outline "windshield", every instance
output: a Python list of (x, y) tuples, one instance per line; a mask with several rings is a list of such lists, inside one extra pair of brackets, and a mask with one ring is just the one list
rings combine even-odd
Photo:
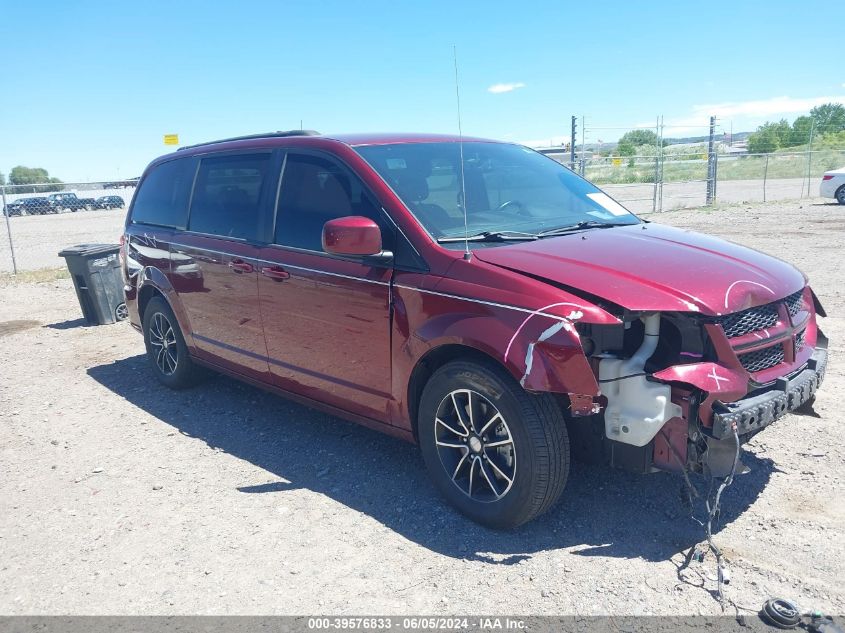
[[(465, 190), (468, 234), (474, 235), (490, 232), (514, 231), (533, 234), (582, 223), (597, 224), (638, 224), (639, 220), (615, 201), (559, 163), (525, 147), (501, 143), (468, 142), (463, 144)], [(460, 145), (455, 142), (442, 143), (419, 143), (361, 146), (354, 148), (389, 184), (428, 232), (436, 239), (464, 236), (464, 217), (459, 203), (460, 181)]]

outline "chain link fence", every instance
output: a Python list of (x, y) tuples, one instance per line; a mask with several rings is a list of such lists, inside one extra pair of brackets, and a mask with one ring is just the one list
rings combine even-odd
[[(709, 176), (707, 147), (675, 152), (669, 146), (657, 155), (617, 157), (581, 154), (574, 166), (576, 170), (638, 214), (681, 208), (698, 207), (707, 204), (708, 179), (712, 180), (714, 201), (721, 203), (761, 202), (817, 196), (821, 176), (826, 170), (845, 167), (845, 150), (826, 149), (809, 152), (758, 154), (731, 153), (726, 146), (718, 146), (713, 174)], [(62, 248), (79, 243), (115, 243), (122, 232), (125, 210), (135, 192), (135, 181), (67, 184), (15, 185), (1, 187), (5, 226), (0, 237), (0, 274), (59, 267), (64, 262), (56, 255)], [(568, 166), (570, 155), (561, 148), (543, 151)]]
[[(640, 214), (682, 208), (698, 207), (707, 205), (708, 155), (706, 146), (699, 151), (679, 153), (666, 151), (660, 155), (619, 157), (590, 155), (578, 157), (573, 169), (603, 189), (633, 211)], [(827, 170), (845, 167), (845, 150), (824, 149), (803, 152), (760, 154), (723, 152), (714, 154), (714, 202), (725, 203), (760, 202), (817, 197), (822, 174)], [(569, 167), (570, 154), (560, 150), (542, 151)]]
[(117, 243), (122, 231), (126, 208), (135, 192), (135, 181), (85, 183), (54, 183), (30, 185), (11, 185), (0, 187), (4, 224), (0, 238), (0, 274), (59, 267), (65, 264), (56, 254), (67, 246), (84, 243)]

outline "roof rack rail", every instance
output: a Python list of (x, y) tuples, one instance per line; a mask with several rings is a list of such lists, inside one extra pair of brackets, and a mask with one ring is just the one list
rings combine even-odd
[(178, 148), (178, 151), (199, 147), (233, 141), (269, 138), (287, 137), (308, 136), (321, 136), (319, 132), (312, 130), (289, 130), (287, 131), (280, 131), (247, 135), (222, 139), (205, 142)]

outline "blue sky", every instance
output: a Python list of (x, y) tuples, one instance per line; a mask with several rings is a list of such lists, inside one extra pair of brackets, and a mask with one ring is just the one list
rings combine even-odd
[(666, 135), (703, 133), (709, 114), (717, 114), (724, 129), (751, 130), (763, 120), (799, 116), (821, 100), (845, 101), (845, 70), (841, 38), (829, 20), (831, 2), (751, 2), (714, 0), (708, 3), (666, 2), (462, 2), (458, 0), (417, 2), (303, 0), (267, 2), (157, 1), (127, 2), (7, 0), (1, 4), (0, 53), (5, 69), (0, 87), (0, 171), (6, 174), (13, 165), (41, 166), (66, 181), (138, 176), (148, 161), (167, 151), (161, 135), (177, 132), (183, 144), (248, 133), (304, 127), (326, 132), (377, 131), (456, 132), (452, 44), (458, 49), (464, 134), (527, 142), (568, 136), (570, 115), (586, 116), (587, 140), (612, 141), (625, 131), (612, 128), (649, 124), (661, 113), (669, 126)]

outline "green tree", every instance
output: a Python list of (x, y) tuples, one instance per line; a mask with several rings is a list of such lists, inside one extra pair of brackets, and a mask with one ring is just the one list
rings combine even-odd
[(19, 193), (32, 193), (41, 192), (60, 191), (62, 182), (59, 178), (50, 177), (48, 171), (42, 168), (31, 168), (23, 166), (16, 166), (10, 171), (8, 180), (10, 185), (34, 185), (49, 184), (53, 186), (45, 187), (29, 187), (15, 189)]
[(636, 147), (632, 144), (628, 142), (619, 142), (617, 146), (617, 153), (621, 156), (634, 156), (636, 152)]
[(786, 120), (784, 119), (776, 123), (768, 122), (759, 127), (756, 131), (749, 136), (748, 141), (748, 149), (749, 153), (768, 153), (773, 152), (782, 147), (788, 146), (791, 140), (792, 128)]
[(845, 130), (845, 105), (834, 103), (828, 103), (813, 108), (810, 112), (810, 117), (815, 120), (817, 132), (821, 134), (836, 133)]
[(813, 127), (813, 118), (809, 116), (800, 116), (793, 122), (790, 136), (788, 146), (795, 146), (809, 143), (811, 131)]
[(626, 133), (619, 139), (619, 146), (624, 144), (636, 147), (644, 145), (657, 146), (659, 141), (657, 134), (653, 130), (640, 129), (638, 130), (633, 130)]
[(47, 170), (42, 168), (31, 168), (23, 166), (16, 166), (10, 171), (9, 178), (10, 184), (15, 185), (42, 184), (50, 182), (50, 178)]
[(0, 186), (4, 185), (6, 184), (6, 180), (5, 176), (1, 171), (0, 174)]

